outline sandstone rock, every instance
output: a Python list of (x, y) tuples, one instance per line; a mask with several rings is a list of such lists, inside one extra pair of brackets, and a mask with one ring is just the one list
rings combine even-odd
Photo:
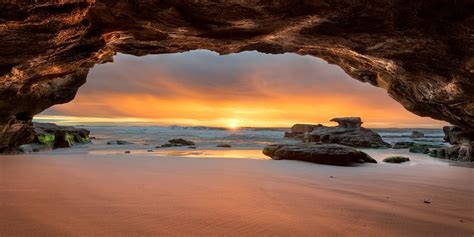
[(459, 127), (453, 126), (445, 126), (444, 128), (443, 126), (443, 131), (445, 134), (444, 140), (449, 143), (452, 144), (458, 144), (471, 145), (474, 140), (474, 131), (466, 130)]
[(34, 123), (35, 135), (34, 142), (46, 146), (52, 146), (56, 149), (57, 148), (65, 148), (70, 147), (76, 144), (90, 143), (89, 133), (91, 132), (86, 129), (73, 127), (71, 126), (60, 126), (50, 123)]
[(361, 127), (362, 122), (360, 118), (349, 117), (351, 118), (336, 118), (331, 120), (339, 123), (339, 125), (335, 127), (331, 127), (321, 126), (316, 127), (310, 132), (305, 134), (305, 141), (309, 142), (313, 142), (332, 143), (345, 145), (354, 147), (367, 148), (387, 148), (391, 145), (383, 141), (381, 137), (377, 133), (372, 131), (372, 130)]
[(377, 161), (365, 153), (350, 147), (336, 144), (318, 144), (301, 143), (297, 144), (278, 144), (266, 146), (263, 150), (263, 154), (270, 157), (275, 160), (299, 160), (322, 164), (346, 166), (352, 163), (362, 163), (366, 162), (371, 163), (377, 163)]
[(409, 152), (415, 153), (419, 153), (428, 154), (430, 152), (430, 148), (434, 147), (433, 146), (429, 144), (425, 144), (415, 143), (413, 145), (409, 147)]
[(176, 147), (180, 147), (183, 145), (177, 144), (166, 143), (166, 144), (161, 145), (161, 148)]
[(0, 114), (0, 153), (12, 153), (16, 152), (16, 148), (24, 144), (28, 144), (32, 142), (35, 136), (34, 128), (32, 127), (32, 123), (29, 121), (23, 121), (12, 118), (3, 119), (7, 121), (3, 121)]
[(130, 145), (134, 143), (132, 143), (127, 141), (121, 140), (112, 140), (114, 141), (109, 141), (108, 140), (107, 145)]
[(453, 145), (449, 147), (443, 147), (436, 149), (430, 151), (430, 156), (445, 159), (464, 162), (470, 162), (474, 161), (474, 132), (464, 130), (458, 127), (451, 126), (447, 126), (442, 129), (445, 133), (445, 140)]
[(168, 141), (169, 142), (160, 146), (156, 146), (156, 148), (161, 148), (176, 147), (180, 147), (185, 146), (194, 147), (195, 145), (196, 144), (192, 141), (187, 140), (179, 138), (177, 139), (172, 139)]
[(337, 122), (339, 127), (357, 129), (361, 128), (362, 123), (363, 123), (360, 117), (344, 117), (340, 118), (334, 118), (329, 121), (336, 122)]
[(173, 146), (193, 146), (196, 144), (192, 141), (187, 140), (179, 138), (177, 139), (172, 139), (167, 142)]
[(464, 162), (470, 162), (474, 161), (474, 132), (470, 131), (466, 131), (458, 127), (452, 126), (447, 126), (443, 128), (445, 135), (444, 139), (448, 142), (454, 146), (448, 147), (444, 147), (436, 149), (430, 151), (430, 156), (439, 158), (452, 160)]
[(412, 131), (411, 138), (423, 138), (425, 136), (424, 133), (417, 131)]
[(414, 145), (414, 142), (397, 142), (391, 147), (394, 149), (405, 149), (409, 148)]
[(394, 157), (389, 157), (384, 159), (383, 162), (392, 163), (401, 163), (406, 162), (411, 160), (407, 157), (399, 156), (392, 156)]
[(289, 132), (285, 132), (285, 137), (290, 138), (298, 138), (302, 139), (306, 133), (313, 131), (316, 127), (318, 127), (323, 126), (320, 124), (316, 125), (310, 124), (295, 124), (291, 127), (291, 131)]
[(82, 144), (90, 142), (89, 135), (89, 131), (85, 129), (76, 128), (71, 126), (60, 126), (50, 123), (34, 123), (34, 137), (30, 144), (26, 144), (22, 145), (17, 148), (16, 152), (21, 153), (26, 153), (42, 151), (46, 150), (50, 150), (58, 148), (63, 148), (70, 147), (77, 144)]
[(219, 144), (215, 147), (224, 148), (230, 148), (233, 147), (229, 144)]
[(318, 57), (339, 66), (354, 79), (382, 88), (407, 109), (415, 114), (449, 122), (468, 131), (474, 131), (474, 95), (473, 68), (474, 42), (471, 35), (474, 29), (472, 14), (474, 2), (469, 0), (445, 1), (441, 0), (400, 2), (391, 0), (369, 1), (342, 0), (338, 1), (303, 1), (297, 0), (275, 1), (237, 0), (219, 1), (127, 1), (123, 0), (109, 1), (102, 0), (90, 1), (3, 1), (0, 5), (0, 92), (0, 152), (10, 151), (23, 144), (30, 143), (33, 137), (31, 120), (33, 116), (54, 105), (68, 102), (73, 99), (79, 87), (85, 83), (90, 68), (97, 64), (111, 62), (116, 53), (138, 55), (172, 53), (200, 49), (207, 49), (223, 54), (254, 50), (266, 53), (294, 53)]
[(451, 160), (460, 160), (459, 157), (459, 153), (460, 147), (458, 146), (451, 146), (449, 147), (437, 148), (430, 151), (429, 155), (432, 157)]

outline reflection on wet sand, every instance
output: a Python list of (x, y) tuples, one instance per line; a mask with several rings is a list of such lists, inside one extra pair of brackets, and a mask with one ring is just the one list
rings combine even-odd
[[(177, 149), (159, 149), (151, 151), (143, 150), (130, 150), (131, 155), (135, 154), (152, 156), (163, 156), (178, 157), (201, 158), (224, 158), (247, 159), (271, 159), (263, 155), (261, 150), (251, 149), (234, 149), (230, 150), (224, 149), (213, 149), (199, 150)], [(125, 150), (96, 150), (94, 151), (90, 151), (89, 154), (94, 155), (113, 155), (124, 154)]]

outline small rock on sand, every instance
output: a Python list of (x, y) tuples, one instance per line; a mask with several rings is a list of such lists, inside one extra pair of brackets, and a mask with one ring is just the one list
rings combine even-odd
[(193, 146), (196, 144), (192, 141), (187, 140), (179, 138), (177, 139), (172, 139), (168, 141), (168, 143), (174, 145), (189, 146)]
[(109, 141), (108, 140), (107, 145), (129, 145), (134, 143), (132, 143), (127, 141), (121, 140), (116, 140), (114, 141)]
[(407, 157), (399, 156), (392, 156), (394, 157), (389, 157), (384, 159), (383, 162), (392, 163), (401, 163), (406, 162), (411, 160)]

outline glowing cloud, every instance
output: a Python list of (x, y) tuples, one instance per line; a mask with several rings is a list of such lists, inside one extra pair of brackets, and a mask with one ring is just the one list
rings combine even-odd
[(91, 71), (86, 85), (80, 89), (78, 96), (73, 102), (52, 107), (37, 118), (61, 120), (71, 123), (105, 123), (109, 122), (124, 123), (198, 125), (229, 127), (234, 128), (246, 126), (265, 127), (287, 127), (297, 122), (324, 123), (333, 117), (344, 116), (362, 116), (366, 126), (373, 127), (439, 127), (445, 123), (413, 115), (392, 99), (383, 90), (350, 78), (340, 69), (317, 58), (290, 54), (276, 55), (268, 55), (252, 52), (223, 56), (207, 51), (194, 51), (188, 53), (139, 57), (118, 55), (113, 64), (100, 65)]

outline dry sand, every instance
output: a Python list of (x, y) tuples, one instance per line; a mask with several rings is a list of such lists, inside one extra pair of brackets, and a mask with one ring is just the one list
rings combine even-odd
[[(359, 167), (337, 167), (293, 161), (254, 160), (248, 159), (200, 159), (168, 157), (84, 155), (56, 155), (41, 154), (26, 156), (0, 156), (0, 236), (156, 236), (160, 235), (183, 236), (196, 235), (217, 236), (441, 236), (472, 236), (474, 232), (474, 169), (427, 163), (419, 165), (376, 164)], [(431, 204), (423, 203), (426, 198)]]

